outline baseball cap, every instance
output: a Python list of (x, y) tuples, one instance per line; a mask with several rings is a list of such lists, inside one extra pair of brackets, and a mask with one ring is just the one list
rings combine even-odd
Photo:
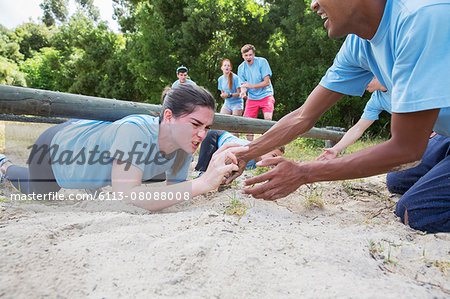
[(177, 68), (176, 73), (177, 75), (179, 71), (184, 69), (184, 71), (185, 69), (187, 73), (188, 71), (187, 67), (183, 66), (181, 66)]

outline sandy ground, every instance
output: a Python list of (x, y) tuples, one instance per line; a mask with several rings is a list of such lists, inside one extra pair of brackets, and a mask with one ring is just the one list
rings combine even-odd
[[(0, 189), (0, 298), (145, 298), (149, 297), (265, 298), (283, 297), (290, 298), (344, 297), (373, 298), (450, 298), (450, 238), (449, 234), (424, 234), (400, 223), (393, 213), (397, 198), (385, 189), (385, 175), (343, 182), (327, 182), (304, 186), (286, 198), (273, 202), (254, 199), (240, 192), (242, 177), (236, 183), (221, 191), (211, 192), (188, 202), (184, 202), (158, 213), (153, 213), (116, 201), (71, 201), (37, 202), (11, 200), (11, 195), (18, 194), (8, 182)], [(244, 204), (247, 209), (245, 215), (232, 214), (232, 198)], [(75, 191), (64, 190), (60, 192), (67, 198)], [(24, 160), (24, 155), (17, 155), (12, 161)], [(254, 175), (248, 171), (244, 176)]]
[[(302, 187), (286, 198), (273, 202), (253, 199), (240, 193), (237, 184), (220, 192), (211, 192), (190, 202), (185, 202), (159, 213), (151, 213), (122, 203), (101, 201), (21, 202), (8, 200), (9, 195), (14, 192), (7, 183), (0, 192), (5, 198), (0, 204), (0, 297), (10, 298), (25, 297), (79, 298), (158, 297), (259, 298), (288, 297), (367, 297), (450, 298), (450, 281), (448, 277), (450, 250), (450, 234), (424, 234), (402, 225), (392, 213), (396, 199), (385, 190), (383, 175), (362, 180), (316, 184)], [(245, 216), (229, 215), (231, 198), (238, 199), (248, 207)]]

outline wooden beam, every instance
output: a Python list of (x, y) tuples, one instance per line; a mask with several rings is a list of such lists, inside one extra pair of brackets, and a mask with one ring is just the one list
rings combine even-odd
[[(0, 84), (0, 114), (27, 115), (55, 118), (54, 117), (68, 118), (91, 119), (107, 121), (114, 121), (132, 114), (148, 114), (158, 116), (161, 108), (161, 105), (118, 100), (72, 94), (20, 87), (9, 86)], [(214, 129), (219, 129), (234, 132), (263, 134), (276, 123), (272, 121), (240, 117), (216, 113), (212, 127)], [(314, 128), (300, 136), (305, 137), (337, 141), (341, 139), (344, 133), (318, 128)], [(3, 115), (0, 119), (9, 118)]]

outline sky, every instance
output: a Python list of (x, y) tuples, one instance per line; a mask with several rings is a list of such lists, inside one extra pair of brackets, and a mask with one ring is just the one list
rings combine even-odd
[[(0, 0), (0, 23), (8, 29), (12, 29), (31, 19), (35, 22), (39, 20), (43, 15), (42, 9), (38, 6), (43, 0)], [(108, 22), (109, 28), (118, 33), (118, 25), (116, 21), (112, 19), (113, 11), (112, 0), (94, 0), (94, 5), (98, 7), (100, 12), (100, 19)], [(74, 10), (74, 0), (70, 0), (70, 10)]]

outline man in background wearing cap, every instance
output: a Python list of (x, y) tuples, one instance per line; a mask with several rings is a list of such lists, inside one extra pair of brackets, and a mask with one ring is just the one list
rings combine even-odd
[(186, 67), (182, 66), (181, 66), (179, 67), (178, 67), (176, 72), (177, 74), (178, 80), (177, 80), (172, 84), (172, 88), (178, 85), (178, 84), (189, 83), (187, 84), (197, 85), (194, 81), (187, 79), (188, 75), (188, 70)]

